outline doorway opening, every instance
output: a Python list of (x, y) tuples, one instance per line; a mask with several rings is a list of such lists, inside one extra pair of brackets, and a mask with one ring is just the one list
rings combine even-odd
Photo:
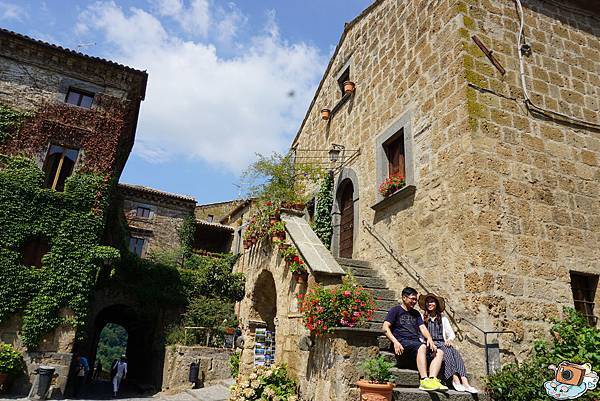
[(340, 186), (341, 191), (339, 197), (340, 220), (339, 251), (339, 257), (351, 259), (353, 255), (354, 231), (354, 187), (350, 179), (346, 179)]

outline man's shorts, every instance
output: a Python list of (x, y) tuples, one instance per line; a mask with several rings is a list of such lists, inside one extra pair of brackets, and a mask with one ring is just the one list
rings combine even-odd
[(416, 358), (418, 350), (421, 346), (425, 345), (425, 344), (418, 340), (402, 340), (400, 342), (404, 349), (403, 356), (404, 354), (408, 355), (412, 355)]

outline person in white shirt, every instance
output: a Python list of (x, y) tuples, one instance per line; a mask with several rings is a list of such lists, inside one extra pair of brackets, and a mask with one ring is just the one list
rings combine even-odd
[(125, 356), (121, 356), (120, 360), (116, 362), (113, 368), (116, 373), (112, 380), (114, 397), (116, 397), (122, 380), (126, 378), (127, 372), (127, 360)]
[(443, 298), (431, 293), (419, 296), (419, 305), (424, 311), (424, 315), (423, 320), (432, 337), (434, 342), (438, 348), (443, 350), (443, 367), (442, 371), (445, 381), (451, 380), (455, 390), (460, 391), (466, 391), (472, 393), (478, 393), (478, 390), (470, 385), (467, 378), (466, 368), (462, 357), (453, 345), (453, 342), (456, 336), (447, 317), (442, 313), (445, 309), (445, 303)]

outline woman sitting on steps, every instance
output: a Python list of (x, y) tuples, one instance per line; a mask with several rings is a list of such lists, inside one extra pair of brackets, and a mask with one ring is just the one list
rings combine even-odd
[(463, 359), (458, 351), (454, 348), (452, 343), (456, 336), (447, 317), (441, 313), (445, 310), (445, 303), (443, 298), (439, 297), (432, 293), (419, 296), (419, 305), (424, 311), (424, 322), (436, 346), (443, 351), (443, 367), (442, 369), (444, 380), (447, 381), (451, 378), (454, 389), (458, 391), (466, 391), (470, 393), (478, 393), (478, 390), (470, 385), (467, 378), (467, 374)]

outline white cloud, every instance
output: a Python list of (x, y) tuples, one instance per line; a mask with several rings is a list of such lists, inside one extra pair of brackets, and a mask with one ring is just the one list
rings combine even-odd
[(23, 21), (28, 15), (25, 9), (16, 4), (4, 1), (0, 1), (0, 20), (12, 20)]
[(157, 9), (159, 15), (171, 17), (179, 24), (182, 29), (188, 33), (203, 36), (207, 36), (211, 21), (209, 9), (209, 4), (208, 0), (191, 0), (189, 6), (184, 3), (183, 0), (152, 0)]
[[(159, 162), (181, 157), (193, 157), (237, 173), (253, 160), (256, 152), (266, 153), (287, 148), (305, 112), (323, 68), (324, 60), (317, 49), (302, 43), (287, 43), (279, 36), (274, 18), (270, 18), (266, 31), (251, 37), (245, 43), (236, 43), (243, 51), (231, 58), (220, 58), (216, 44), (190, 41), (169, 33), (158, 17), (135, 7), (125, 11), (113, 2), (97, 3), (86, 10), (80, 21), (85, 21), (89, 32), (99, 31), (113, 52), (106, 56), (135, 67), (148, 70), (149, 79), (146, 99), (143, 103), (137, 133), (135, 152), (148, 160)], [(162, 4), (172, 3), (170, 10), (177, 10), (182, 3), (176, 0), (162, 0)], [(217, 34), (221, 34), (218, 21), (211, 21)], [(235, 35), (235, 30), (229, 30), (230, 37)], [(287, 96), (293, 89), (295, 96)], [(233, 12), (241, 14), (234, 6)]]

